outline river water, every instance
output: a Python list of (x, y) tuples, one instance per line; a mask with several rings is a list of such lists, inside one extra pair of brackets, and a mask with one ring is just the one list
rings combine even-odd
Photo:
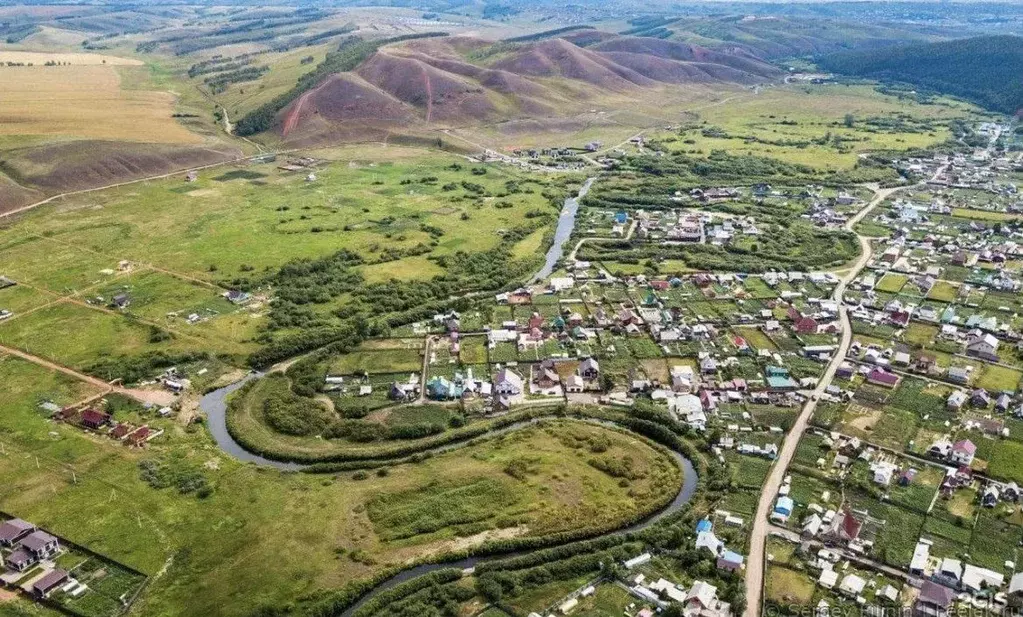
[(546, 255), (544, 265), (534, 276), (530, 281), (534, 283), (545, 279), (552, 274), (557, 263), (563, 256), (564, 245), (572, 235), (579, 206), (579, 202), (588, 192), (596, 177), (590, 177), (584, 182), (577, 196), (566, 198), (557, 225), (553, 243)]
[(235, 458), (245, 462), (250, 462), (260, 465), (274, 467), (284, 471), (297, 471), (302, 469), (303, 465), (272, 460), (247, 451), (229, 434), (226, 423), (227, 397), (252, 379), (262, 376), (260, 372), (251, 372), (243, 379), (230, 385), (208, 393), (201, 398), (199, 403), (200, 409), (207, 415), (207, 422), (210, 432), (220, 449)]

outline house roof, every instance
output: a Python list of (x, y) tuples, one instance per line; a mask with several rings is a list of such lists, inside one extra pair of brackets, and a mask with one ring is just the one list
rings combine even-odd
[(17, 566), (34, 563), (36, 560), (35, 556), (27, 550), (19, 547), (15, 550), (6, 558), (6, 562)]
[(957, 441), (953, 446), (953, 451), (961, 453), (968, 454), (972, 455), (976, 453), (976, 445), (969, 439)]
[(878, 368), (874, 368), (868, 375), (868, 379), (872, 381), (876, 381), (887, 384), (896, 384), (899, 380), (899, 376), (893, 373), (888, 372)]
[(523, 382), (522, 377), (510, 369), (505, 368), (500, 371), (497, 376), (496, 383), (508, 383), (516, 387), (521, 389)]
[(744, 562), (744, 557), (736, 552), (729, 550), (725, 550), (718, 559), (718, 564), (724, 564), (732, 566), (741, 566)]
[(45, 548), (47, 544), (57, 541), (57, 538), (46, 532), (41, 530), (37, 530), (24, 538), (20, 543), (20, 545), (30, 551), (37, 552)]
[(87, 424), (93, 424), (97, 425), (102, 424), (110, 420), (110, 415), (91, 408), (90, 408), (83, 411), (80, 418), (81, 422)]
[(863, 578), (855, 574), (847, 574), (840, 584), (841, 589), (848, 592), (858, 594), (864, 589), (866, 582)]
[(846, 510), (844, 514), (841, 526), (843, 533), (850, 539), (855, 539), (857, 538), (863, 523), (856, 519), (850, 511)]
[(946, 608), (951, 605), (954, 595), (952, 590), (931, 581), (925, 581), (920, 591), (918, 602), (934, 605), (941, 608)]
[(717, 588), (703, 581), (695, 581), (686, 599), (687, 603), (695, 599), (702, 607), (707, 608), (712, 607), (717, 592)]
[(13, 542), (22, 535), (35, 529), (34, 525), (21, 519), (16, 518), (7, 521), (0, 525), (0, 541), (7, 542)]
[(35, 582), (33, 585), (33, 589), (40, 593), (47, 593), (67, 580), (69, 576), (67, 571), (60, 569), (54, 569)]

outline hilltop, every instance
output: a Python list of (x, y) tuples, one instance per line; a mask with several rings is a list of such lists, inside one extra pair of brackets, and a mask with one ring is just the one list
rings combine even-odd
[(822, 59), (819, 64), (828, 71), (876, 79), (905, 82), (940, 92), (959, 96), (992, 110), (1013, 114), (1023, 109), (1023, 82), (1019, 79), (1023, 71), (1023, 37), (1005, 35), (977, 37), (938, 43), (902, 46), (882, 51), (866, 51), (831, 55)]

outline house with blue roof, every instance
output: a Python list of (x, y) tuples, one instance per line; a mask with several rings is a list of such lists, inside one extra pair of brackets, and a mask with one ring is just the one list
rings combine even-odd
[(442, 376), (435, 376), (427, 382), (427, 396), (433, 400), (453, 400), (461, 397), (461, 387), (457, 385), (453, 382)]
[(798, 388), (799, 384), (791, 378), (788, 369), (781, 367), (768, 365), (765, 371), (767, 384), (771, 390), (794, 390)]
[(734, 572), (742, 568), (744, 563), (744, 557), (736, 552), (729, 550), (725, 550), (718, 558), (716, 564), (717, 568)]
[(713, 523), (708, 519), (704, 518), (697, 523), (696, 528), (696, 533), (707, 532), (712, 531), (713, 527)]
[(793, 511), (794, 505), (793, 499), (787, 496), (782, 496), (777, 499), (775, 507), (770, 517), (773, 520), (785, 523), (791, 515)]

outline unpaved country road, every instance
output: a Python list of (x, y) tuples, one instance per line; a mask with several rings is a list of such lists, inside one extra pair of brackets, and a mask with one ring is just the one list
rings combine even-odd
[[(872, 249), (869, 238), (856, 234), (861, 246), (861, 255), (840, 280), (831, 297), (838, 302), (842, 331), (841, 343), (836, 353), (782, 444), (781, 449), (761, 492), (753, 524), (745, 581), (747, 601), (744, 617), (759, 617), (762, 602), (765, 564), (765, 550), (769, 524), (768, 519), (774, 499), (779, 490), (798, 443), (817, 405), (817, 401), (831, 383), (839, 366), (845, 358), (852, 341), (852, 327), (844, 301), (844, 294), (848, 284), (855, 279), (872, 257)], [(875, 208), (893, 194), (911, 186), (876, 190), (873, 199), (854, 216), (846, 222), (845, 228), (850, 231)]]
[(143, 402), (151, 402), (157, 405), (170, 405), (176, 399), (172, 393), (159, 390), (145, 390), (124, 388), (112, 385), (98, 378), (80, 372), (70, 368), (11, 347), (0, 345), (0, 355), (9, 355), (32, 363), (47, 369), (65, 374), (99, 388), (106, 394), (113, 392), (122, 394)]

